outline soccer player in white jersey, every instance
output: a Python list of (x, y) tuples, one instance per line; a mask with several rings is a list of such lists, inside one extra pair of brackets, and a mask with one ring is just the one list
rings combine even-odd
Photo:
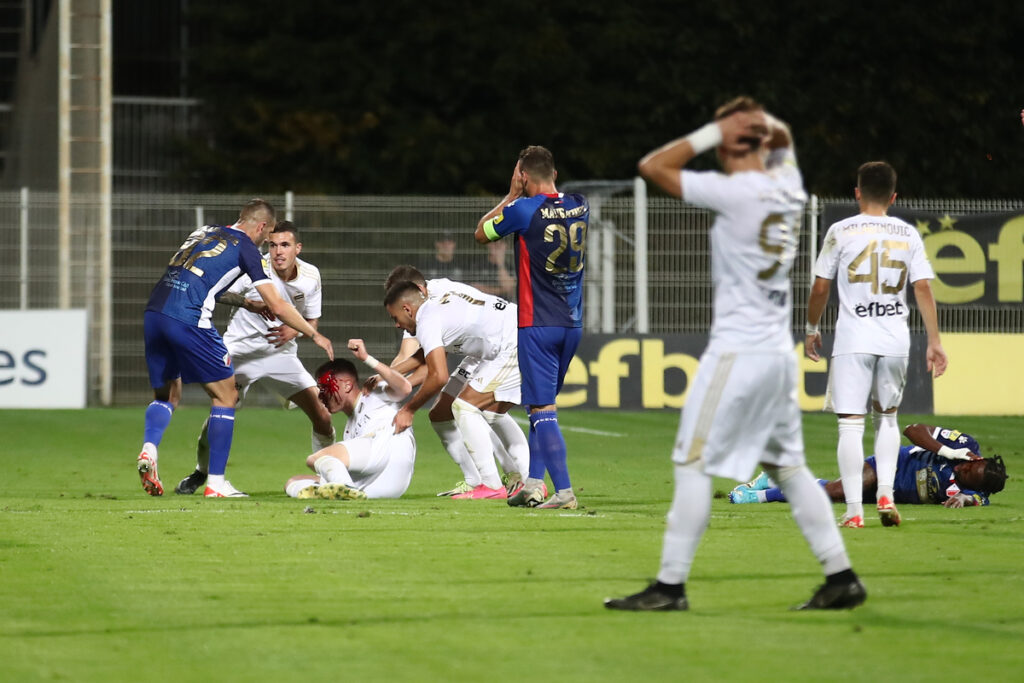
[(808, 302), (805, 355), (818, 362), (821, 343), (819, 325), (834, 279), (838, 282), (839, 307), (825, 407), (833, 409), (838, 418), (837, 458), (847, 507), (839, 525), (852, 528), (863, 528), (862, 466), (864, 459), (863, 439), (866, 411), (871, 407), (875, 431), (875, 453), (878, 479), (877, 510), (883, 526), (896, 526), (902, 521), (894, 503), (893, 488), (900, 445), (897, 412), (905, 386), (910, 346), (906, 289), (911, 282), (927, 335), (926, 368), (938, 377), (945, 371), (947, 359), (940, 342), (935, 301), (928, 280), (935, 278), (918, 231), (907, 223), (886, 213), (895, 200), (896, 172), (886, 161), (864, 163), (858, 170), (855, 192), (861, 213), (831, 225), (814, 268), (815, 277)]
[(401, 402), (413, 389), (405, 377), (367, 353), (363, 339), (349, 339), (348, 346), (355, 356), (382, 377), (369, 393), (363, 393), (354, 363), (344, 359), (337, 359), (321, 366), (317, 371), (320, 398), (329, 413), (344, 412), (348, 417), (342, 441), (317, 451), (307, 458), (307, 466), (316, 472), (317, 476), (299, 475), (288, 480), (284, 490), (291, 497), (354, 500), (370, 498), (397, 498), (404, 494), (412, 478), (416, 452), (416, 445), (412, 428), (396, 434), (393, 422)]
[[(306, 413), (312, 425), (312, 447), (314, 452), (334, 443), (335, 435), (330, 414), (318, 398), (317, 384), (297, 355), (296, 331), (265, 315), (266, 307), (250, 276), (244, 275), (218, 297), (218, 302), (238, 307), (230, 320), (224, 336), (224, 342), (233, 359), (239, 405), (251, 386), (258, 381), (284, 399), (291, 401)], [(302, 248), (297, 229), (291, 221), (280, 221), (268, 237), (268, 253), (263, 259), (264, 270), (284, 300), (291, 302), (303, 318), (316, 330), (321, 316), (321, 281), (319, 269), (298, 257)], [(202, 430), (197, 449), (197, 465), (195, 471), (180, 481), (174, 491), (180, 494), (192, 494), (206, 482), (209, 457), (208, 420)]]
[(427, 373), (415, 395), (398, 413), (395, 419), (396, 430), (401, 431), (411, 425), (414, 413), (439, 393), (448, 380), (447, 352), (461, 354), (477, 362), (472, 371), (472, 377), (452, 405), (455, 419), (466, 442), (467, 449), (483, 482), (466, 493), (456, 494), (453, 498), (508, 499), (495, 465), (493, 449), (487, 425), (493, 425), (513, 406), (519, 404), (521, 379), (518, 368), (516, 306), (492, 295), (451, 291), (429, 299), (413, 281), (394, 284), (385, 295), (385, 307), (397, 326), (415, 336), (420, 348), (412, 359), (401, 364), (416, 363), (426, 364)]
[[(713, 122), (646, 155), (639, 163), (640, 173), (670, 194), (717, 213), (710, 233), (713, 319), (709, 339), (684, 408), (673, 453), (675, 488), (666, 528), (658, 580), (639, 593), (605, 601), (606, 608), (643, 611), (688, 610), (685, 588), (697, 547), (709, 521), (712, 501), (712, 475), (744, 481), (750, 478), (759, 460), (790, 501), (793, 517), (824, 570), (826, 581), (800, 609), (852, 608), (864, 602), (867, 593), (852, 568), (826, 496), (805, 464), (791, 325), (790, 271), (795, 255), (799, 222), (806, 199), (788, 127), (748, 97), (737, 98), (719, 108)], [(696, 156), (715, 147), (724, 173), (682, 170)]]
[[(453, 403), (466, 386), (478, 361), (468, 357), (463, 359), (450, 376), (429, 412), (430, 423), (446, 450), (463, 473), (463, 479), (452, 488), (436, 495), (440, 496), (454, 496), (470, 492), (484, 482), (467, 448), (464, 437), (455, 419)], [(520, 427), (508, 413), (495, 414), (487, 426), (495, 455), (504, 473), (503, 479), (508, 493), (527, 477), (529, 466), (529, 445)], [(412, 281), (427, 297), (440, 298), (450, 291), (478, 299), (482, 298), (482, 291), (467, 284), (444, 278), (425, 279), (421, 271), (410, 265), (395, 266), (385, 281), (385, 292), (400, 281)], [(413, 357), (420, 347), (415, 337), (404, 330), (401, 346), (392, 364), (393, 367), (410, 367), (406, 365), (399, 366), (400, 362)], [(426, 366), (422, 365), (411, 376), (413, 386), (418, 386), (426, 375)], [(470, 422), (480, 428), (479, 421)]]

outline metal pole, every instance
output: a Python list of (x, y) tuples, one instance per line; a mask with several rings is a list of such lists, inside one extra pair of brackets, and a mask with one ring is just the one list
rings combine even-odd
[(285, 219), (289, 221), (293, 221), (294, 197), (294, 193), (291, 191), (286, 191), (285, 196)]
[(113, 387), (113, 316), (112, 217), (112, 0), (101, 0), (100, 51), (100, 212), (99, 220), (100, 234), (100, 359), (100, 399), (102, 406), (112, 405)]
[(58, 170), (59, 198), (58, 223), (58, 307), (64, 309), (69, 308), (71, 292), (70, 281), (70, 214), (71, 192), (71, 127), (70, 123), (71, 103), (71, 0), (61, 0), (58, 4), (59, 9), (58, 26), (59, 39), (58, 106), (59, 165)]
[(28, 187), (22, 187), (20, 193), (20, 310), (28, 310), (28, 292), (29, 278), (28, 274), (29, 266), (28, 256), (29, 222), (29, 191)]
[(201, 206), (196, 206), (195, 209), (196, 229), (202, 228), (205, 224), (204, 213), (204, 208)]
[(602, 251), (602, 333), (611, 334), (615, 332), (615, 254), (616, 250), (614, 224), (610, 221), (602, 220), (600, 224), (604, 247)]
[(604, 247), (601, 231), (601, 195), (596, 194), (588, 198), (590, 207), (590, 226), (593, 230), (588, 232), (586, 262), (586, 270), (584, 278), (585, 298), (584, 314), (585, 320), (585, 328), (589, 331), (595, 331), (599, 329), (602, 313), (600, 307), (601, 290), (598, 284), (604, 263), (601, 255)]
[(814, 278), (814, 269), (817, 257), (817, 240), (819, 225), (819, 198), (813, 193), (810, 197), (810, 243), (809, 247), (810, 261), (809, 265), (810, 273), (809, 281), (813, 284)]
[(635, 285), (636, 333), (641, 334), (649, 334), (649, 326), (648, 216), (646, 183), (643, 178), (638, 176), (634, 180), (634, 219)]

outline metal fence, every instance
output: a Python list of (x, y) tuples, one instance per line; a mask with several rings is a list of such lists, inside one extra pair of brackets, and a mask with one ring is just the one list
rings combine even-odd
[[(248, 196), (220, 195), (115, 194), (112, 203), (112, 273), (99, 271), (101, 240), (96, 227), (73, 220), (71, 258), (67, 264), (58, 263), (57, 193), (0, 192), (0, 237), (9, 247), (0, 254), (0, 308), (56, 308), (62, 272), (70, 279), (71, 306), (90, 311), (90, 402), (97, 403), (100, 397), (104, 326), (95, 314), (104, 286), (111, 289), (113, 303), (109, 365), (115, 404), (137, 403), (151, 397), (143, 356), (141, 314), (153, 284), (159, 279), (170, 257), (193, 227), (206, 223), (232, 224)], [(468, 280), (477, 279), (486, 253), (471, 237), (478, 217), (495, 204), (497, 198), (293, 196), (266, 196), (301, 229), (302, 257), (321, 268), (325, 303), (320, 327), (342, 354), (348, 337), (364, 337), (372, 354), (390, 359), (400, 339), (382, 306), (384, 277), (399, 263), (430, 264), (438, 236), (451, 231)], [(637, 197), (614, 196), (601, 199), (599, 216), (588, 234), (586, 326), (592, 332), (704, 333), (709, 327), (711, 297), (707, 234), (712, 215), (668, 198), (639, 198), (642, 207), (640, 243), (647, 241), (642, 260), (637, 258)], [(943, 331), (1024, 332), (1021, 307), (941, 306), (940, 323)], [(813, 255), (824, 228), (817, 224), (823, 204), (833, 201), (814, 199), (808, 206), (794, 273), (794, 332), (801, 335)], [(1024, 209), (1024, 202), (903, 201), (908, 208), (965, 214)], [(299, 353), (311, 369), (323, 358), (319, 349), (303, 342)], [(95, 199), (76, 197), (72, 212), (88, 215)], [(646, 315), (637, 315), (637, 292), (647, 296)], [(223, 331), (229, 311), (219, 310), (214, 321)], [(193, 388), (185, 399), (205, 402), (205, 396)], [(251, 399), (261, 404), (271, 399), (257, 393)], [(835, 310), (827, 311), (826, 323), (830, 325)]]

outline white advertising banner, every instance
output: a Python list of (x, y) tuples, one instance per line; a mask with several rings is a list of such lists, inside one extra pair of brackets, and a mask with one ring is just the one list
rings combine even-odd
[(0, 310), (0, 408), (84, 408), (86, 404), (87, 358), (87, 318), (85, 310)]

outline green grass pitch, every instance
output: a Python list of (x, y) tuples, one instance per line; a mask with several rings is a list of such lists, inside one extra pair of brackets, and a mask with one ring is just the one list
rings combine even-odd
[[(872, 513), (864, 530), (842, 530), (849, 552), (869, 591), (868, 602), (857, 610), (827, 613), (790, 612), (821, 583), (820, 571), (783, 504), (734, 506), (723, 496), (734, 483), (717, 479), (710, 532), (704, 537), (688, 586), (691, 608), (687, 613), (630, 614), (605, 611), (601, 599), (637, 591), (657, 572), (664, 518), (672, 492), (669, 454), (679, 417), (673, 413), (562, 413), (572, 472), (582, 509), (565, 513), (512, 509), (496, 501), (453, 501), (434, 497), (460, 477), (422, 416), (418, 417), (419, 453), (413, 485), (401, 501), (292, 501), (281, 491), (288, 476), (302, 472), (309, 444), (308, 423), (299, 412), (247, 409), (239, 412), (228, 475), (250, 500), (144, 495), (133, 467), (142, 432), (143, 407), (79, 411), (0, 411), (0, 680), (137, 681), (445, 680), (666, 681), (932, 681), (952, 678), (1015, 680), (1024, 668), (1024, 474), (1019, 419), (901, 416), (901, 426), (917, 420), (961, 428), (1006, 459), (1011, 479), (990, 507), (950, 510), (937, 506), (903, 506), (904, 525), (884, 530)], [(167, 491), (192, 468), (194, 441), (207, 409), (184, 407), (177, 412), (161, 447), (160, 472)], [(808, 415), (804, 421), (809, 463), (816, 475), (835, 478), (835, 421), (831, 415)]]

